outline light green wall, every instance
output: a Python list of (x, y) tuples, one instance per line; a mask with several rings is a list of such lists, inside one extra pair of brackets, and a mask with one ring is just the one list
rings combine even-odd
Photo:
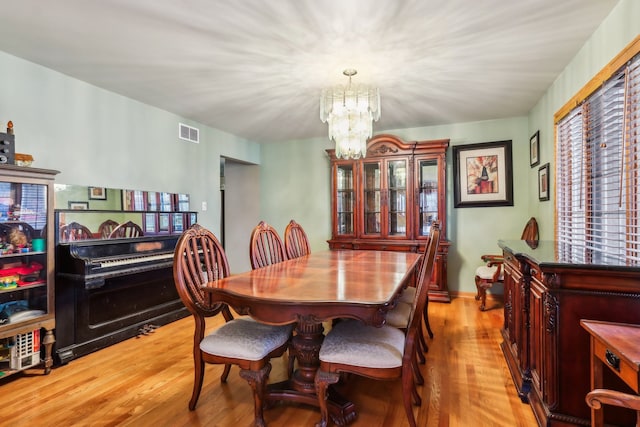
[[(58, 170), (57, 183), (191, 194), (191, 210), (199, 211), (198, 221), (218, 234), (220, 225), (219, 158), (222, 155), (252, 163), (260, 163), (260, 145), (185, 119), (163, 110), (124, 97), (13, 56), (0, 52), (0, 67), (2, 74), (0, 81), (0, 127), (4, 128), (8, 120), (14, 121), (17, 152), (32, 154), (35, 160), (33, 166)], [(179, 121), (200, 128), (200, 144), (195, 144), (177, 139)], [(202, 201), (207, 201), (208, 209), (205, 213), (201, 211)]]
[(331, 236), (330, 160), (324, 150), (331, 147), (327, 138), (317, 138), (300, 141), (291, 141), (274, 144), (267, 144), (262, 146), (261, 184), (261, 208), (262, 218), (283, 233), (288, 221), (294, 219), (303, 226), (309, 238), (312, 251), (328, 249), (327, 241)]

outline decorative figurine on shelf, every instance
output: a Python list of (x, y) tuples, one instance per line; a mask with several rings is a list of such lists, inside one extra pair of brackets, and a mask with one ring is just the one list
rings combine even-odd
[(9, 121), (7, 124), (7, 134), (14, 134), (13, 124), (12, 121)]
[(7, 213), (9, 221), (10, 220), (16, 220), (16, 221), (20, 219), (21, 211), (21, 207), (19, 204), (15, 204), (10, 207), (10, 208)]
[(24, 249), (27, 245), (27, 238), (24, 232), (21, 231), (14, 227), (9, 234), (9, 241), (13, 248), (15, 252), (20, 252), (23, 247)]

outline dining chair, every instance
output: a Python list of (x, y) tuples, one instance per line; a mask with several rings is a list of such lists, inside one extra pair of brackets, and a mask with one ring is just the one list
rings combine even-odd
[(280, 237), (275, 229), (264, 221), (260, 221), (258, 225), (252, 231), (249, 250), (252, 269), (260, 268), (269, 265), (284, 261), (288, 259), (286, 253), (284, 245)]
[(67, 224), (60, 227), (59, 234), (60, 241), (63, 242), (80, 240), (91, 239), (93, 238), (93, 233), (85, 226), (77, 222), (71, 222)]
[[(225, 365), (221, 378), (222, 383), (226, 382), (231, 366), (236, 364), (240, 369), (240, 376), (250, 384), (253, 390), (255, 421), (255, 426), (264, 426), (263, 410), (266, 382), (271, 370), (270, 359), (281, 355), (286, 351), (293, 325), (276, 326), (259, 323), (247, 316), (234, 319), (228, 306), (215, 300), (210, 294), (203, 291), (202, 287), (207, 284), (229, 276), (230, 271), (226, 254), (219, 241), (211, 232), (198, 224), (194, 224), (182, 234), (177, 243), (174, 255), (173, 273), (175, 285), (182, 302), (193, 316), (195, 323), (193, 346), (194, 372), (194, 386), (189, 405), (190, 411), (195, 409), (203, 384), (205, 363)], [(205, 336), (206, 320), (221, 313), (226, 322)]]
[(425, 252), (426, 259), (421, 266), (418, 277), (418, 296), (412, 303), (409, 327), (404, 332), (397, 328), (386, 325), (379, 327), (368, 325), (353, 319), (344, 320), (335, 324), (325, 337), (319, 352), (320, 366), (315, 378), (315, 384), (321, 415), (321, 419), (317, 426), (326, 427), (329, 421), (328, 408), (326, 398), (329, 385), (337, 383), (343, 374), (353, 374), (381, 380), (401, 379), (402, 383), (403, 404), (410, 426), (417, 427), (411, 404), (421, 405), (421, 398), (416, 389), (414, 379), (414, 360), (418, 339), (417, 335), (421, 332), (421, 313), (428, 297), (427, 291), (431, 278), (440, 237), (439, 223), (433, 223), (429, 242)]
[[(395, 307), (387, 313), (386, 320), (386, 324), (400, 329), (404, 331), (408, 326), (410, 319), (412, 305), (417, 296), (417, 281), (415, 286), (409, 286), (404, 289), (397, 302)], [(428, 345), (424, 336), (421, 324), (418, 336), (419, 343), (416, 350), (417, 361), (421, 364), (426, 364), (426, 354), (428, 351)], [(434, 335), (430, 325), (428, 314), (428, 305), (429, 301), (427, 297), (424, 307), (422, 315), (423, 322), (430, 339), (433, 339)], [(424, 383), (424, 379), (420, 371), (416, 365), (416, 383), (421, 385)], [(420, 264), (416, 271), (419, 272), (426, 259), (426, 252), (430, 243), (428, 241), (425, 246), (425, 251), (420, 261)], [(428, 288), (424, 290), (428, 293)], [(436, 249), (436, 257), (437, 255), (437, 247)]]
[(110, 219), (108, 219), (104, 221), (99, 225), (98, 232), (101, 238), (105, 239), (109, 238), (110, 235), (115, 228), (119, 225), (118, 222)]
[(288, 258), (291, 259), (307, 255), (311, 252), (307, 236), (302, 226), (292, 219), (285, 228), (284, 239), (285, 248)]
[[(477, 290), (476, 300), (481, 300), (480, 311), (484, 311), (486, 307), (486, 294), (488, 289), (492, 287), (494, 283), (502, 283), (504, 279), (502, 266), (504, 262), (502, 255), (485, 254), (480, 257), (485, 264), (477, 268), (475, 274), (475, 282)], [(531, 217), (526, 224), (521, 236), (521, 240), (525, 240), (532, 248), (538, 247), (539, 231), (537, 222), (535, 218)]]
[[(640, 397), (636, 394), (630, 394), (614, 390), (606, 389), (595, 389), (586, 394), (585, 401), (591, 409), (602, 410), (604, 405), (608, 405), (630, 409), (636, 411), (636, 427), (640, 427)], [(598, 427), (599, 424), (591, 422), (593, 427)]]
[(112, 230), (113, 231), (109, 234), (109, 238), (129, 238), (143, 236), (144, 234), (142, 228), (137, 224), (131, 221), (127, 221), (127, 222), (120, 224)]
[[(417, 286), (409, 286), (404, 289), (397, 302), (395, 307), (387, 313), (386, 320), (386, 324), (403, 330), (407, 328), (410, 320), (412, 302), (417, 298)], [(421, 324), (420, 329), (421, 333), (418, 334), (419, 344), (416, 354), (418, 361), (422, 364), (426, 364), (426, 357), (425, 355), (428, 351), (428, 345), (424, 336)], [(428, 314), (428, 305), (429, 301), (427, 297), (422, 314), (423, 323), (430, 338), (433, 339), (434, 335), (430, 325)], [(418, 384), (423, 384), (424, 381), (421, 374), (418, 369), (416, 379)], [(426, 258), (426, 251), (420, 261), (420, 265), (417, 270), (419, 272)], [(428, 242), (424, 249), (428, 249)], [(428, 293), (428, 289), (424, 290)]]

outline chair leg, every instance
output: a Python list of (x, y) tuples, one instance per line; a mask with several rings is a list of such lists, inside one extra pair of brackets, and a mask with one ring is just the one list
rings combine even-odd
[(223, 372), (221, 376), (221, 381), (222, 383), (226, 383), (231, 367), (231, 365), (230, 364), (226, 364), (224, 368)]
[(480, 311), (484, 311), (486, 306), (486, 293), (487, 289), (491, 285), (487, 286), (480, 277), (476, 276), (475, 277), (475, 281), (477, 289), (477, 294), (475, 298), (477, 300), (481, 300), (480, 308), (479, 306)]
[(271, 364), (267, 363), (262, 369), (256, 371), (250, 370), (240, 370), (240, 376), (247, 381), (253, 390), (254, 400), (254, 427), (266, 427), (263, 415), (264, 399), (264, 395), (266, 387), (266, 381), (271, 370)]
[(340, 374), (319, 370), (316, 372), (315, 383), (315, 388), (318, 399), (319, 407), (321, 415), (321, 420), (316, 425), (316, 427), (328, 427), (329, 417), (327, 402), (327, 390), (329, 385), (338, 383), (340, 379)]
[(412, 395), (413, 401), (416, 406), (421, 406), (422, 400), (420, 395), (418, 392), (416, 385), (414, 384), (412, 387)]
[(417, 405), (421, 405), (421, 399), (417, 395), (417, 391), (415, 391), (415, 384), (413, 380), (412, 368), (406, 364), (402, 368), (402, 382), (403, 404), (409, 423), (410, 427), (417, 427), (415, 417), (413, 413), (412, 397), (418, 397)]
[[(415, 383), (419, 385), (423, 385), (424, 383), (424, 378), (421, 373), (419, 368), (417, 358), (417, 354), (416, 357), (412, 358), (412, 365), (414, 373), (415, 379)], [(416, 353), (420, 353), (420, 350), (416, 349)]]
[(477, 293), (475, 297), (476, 302), (477, 301), (481, 299), (482, 295), (482, 290), (480, 286), (480, 282), (482, 279), (478, 276), (476, 274), (475, 279), (475, 284), (477, 289)]
[(194, 410), (196, 406), (202, 388), (204, 375), (204, 362), (202, 359), (202, 354), (197, 350), (194, 354), (194, 384), (191, 398), (188, 406), (190, 410)]
[(428, 347), (425, 340), (424, 335), (423, 337), (422, 332), (421, 330), (417, 337), (418, 339), (418, 343), (416, 347), (416, 355), (417, 359), (420, 364), (426, 364), (425, 353), (428, 352)]
[(429, 336), (432, 340), (434, 338), (434, 334), (431, 328), (428, 315), (428, 299), (424, 307), (423, 317), (423, 321), (427, 330)]

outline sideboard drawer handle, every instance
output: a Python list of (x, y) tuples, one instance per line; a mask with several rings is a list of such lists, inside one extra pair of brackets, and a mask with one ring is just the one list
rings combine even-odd
[(614, 369), (619, 372), (620, 370), (620, 359), (614, 353), (607, 349), (605, 353), (605, 358), (608, 364)]

